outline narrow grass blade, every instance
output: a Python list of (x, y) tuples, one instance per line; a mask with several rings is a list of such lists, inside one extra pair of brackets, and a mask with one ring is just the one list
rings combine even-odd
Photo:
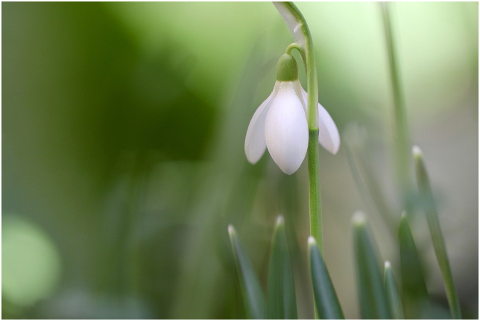
[(362, 317), (366, 319), (387, 319), (391, 317), (387, 302), (382, 276), (373, 241), (367, 229), (366, 217), (363, 213), (358, 212), (354, 214), (352, 221), (353, 225), (353, 234), (355, 261), (357, 276), (361, 310)]
[(385, 264), (384, 276), (387, 299), (390, 309), (392, 316), (396, 319), (404, 319), (403, 309), (396, 281), (389, 261), (386, 261)]
[(253, 268), (239, 241), (236, 231), (231, 224), (228, 228), (229, 234), (236, 262), (241, 288), (248, 317), (252, 319), (265, 319), (265, 298), (262, 290)]
[(314, 238), (310, 236), (308, 241), (309, 253), (310, 269), (314, 294), (315, 305), (320, 319), (345, 319), (334, 288), (321, 254)]
[(279, 216), (276, 223), (272, 246), (272, 250), (269, 267), (268, 290), (268, 318), (273, 319), (297, 319), (296, 299), (293, 275), (290, 263), (287, 243), (285, 231), (285, 225), (283, 217)]
[(410, 139), (409, 134), (406, 108), (404, 91), (399, 63), (397, 41), (398, 41), (392, 27), (391, 14), (391, 3), (381, 2), (377, 2), (380, 5), (385, 34), (385, 43), (388, 55), (388, 62), (391, 88), (393, 96), (394, 117), (395, 123), (393, 137), (394, 136), (396, 181), (399, 186), (403, 198), (404, 204), (408, 204), (408, 195), (410, 190), (413, 185), (411, 178), (411, 164), (409, 154)]
[(461, 315), (459, 299), (456, 290), (449, 262), (437, 212), (435, 207), (428, 176), (423, 159), (423, 154), (418, 146), (414, 146), (412, 150), (415, 164), (415, 169), (418, 187), (420, 195), (423, 201), (422, 203), (425, 211), (435, 252), (441, 271), (443, 279), (452, 316), (455, 319), (460, 319)]
[(422, 306), (428, 302), (428, 294), (422, 266), (414, 240), (408, 222), (406, 214), (404, 213), (401, 219), (399, 229), (399, 236), (402, 282), (405, 301), (405, 310), (407, 318), (420, 318), (421, 314)]

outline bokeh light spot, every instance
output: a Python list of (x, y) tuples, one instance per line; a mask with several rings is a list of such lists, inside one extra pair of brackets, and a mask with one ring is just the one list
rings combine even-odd
[(20, 306), (27, 306), (32, 304), (51, 295), (59, 281), (61, 269), (61, 262), (59, 254), (54, 244), (48, 235), (39, 227), (31, 222), (13, 215), (4, 215), (3, 219), (2, 242), (2, 293), (7, 300)]

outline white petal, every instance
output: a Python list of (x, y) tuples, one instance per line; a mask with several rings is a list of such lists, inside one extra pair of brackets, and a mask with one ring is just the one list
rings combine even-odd
[[(319, 137), (319, 143), (328, 151), (333, 154), (337, 153), (340, 146), (340, 139), (338, 130), (333, 120), (325, 108), (318, 102), (318, 115)], [(302, 88), (301, 89), (304, 101), (305, 108), (307, 108), (308, 96), (307, 92)]]
[(283, 172), (287, 174), (292, 174), (299, 168), (305, 157), (308, 146), (308, 126), (303, 107), (299, 97), (295, 93), (293, 82), (280, 82), (280, 87), (278, 92), (272, 101), (266, 120), (265, 127), (265, 136), (268, 149), (273, 159)]
[(247, 159), (250, 163), (255, 164), (261, 157), (264, 153), (266, 148), (265, 135), (265, 120), (270, 106), (272, 101), (275, 94), (278, 90), (277, 85), (275, 85), (274, 89), (267, 99), (258, 107), (253, 116), (249, 124), (245, 140), (245, 144), (244, 148)]
[[(301, 102), (306, 116), (308, 115), (308, 102), (307, 95), (301, 84), (299, 80), (297, 80), (293, 82), (294, 89), (296, 94), (300, 99)], [(307, 123), (308, 125), (308, 120)]]
[(338, 130), (333, 120), (325, 108), (320, 104), (318, 104), (319, 128), (319, 143), (328, 151), (333, 154), (337, 153), (340, 146), (340, 138)]

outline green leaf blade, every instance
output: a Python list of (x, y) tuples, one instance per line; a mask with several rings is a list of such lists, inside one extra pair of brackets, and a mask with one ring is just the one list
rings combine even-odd
[(388, 302), (392, 316), (396, 319), (404, 319), (403, 309), (396, 281), (393, 272), (391, 268), (390, 262), (386, 261), (385, 264), (384, 276), (385, 284), (385, 288)]
[(362, 213), (358, 212), (354, 214), (352, 221), (353, 223), (353, 230), (354, 250), (358, 284), (358, 289), (360, 301), (361, 312), (363, 319), (389, 319), (391, 316), (386, 297), (383, 280), (373, 241), (368, 231), (366, 223), (366, 216)]
[(315, 305), (320, 319), (344, 319), (344, 315), (339, 302), (337, 296), (318, 246), (315, 239), (313, 237), (309, 237), (308, 245), (309, 247), (309, 253), (310, 269), (314, 294)]
[(438, 214), (435, 205), (427, 172), (424, 164), (422, 152), (418, 146), (414, 146), (412, 150), (415, 164), (415, 169), (418, 187), (420, 195), (424, 200), (423, 204), (429, 227), (432, 241), (437, 259), (442, 275), (451, 312), (452, 318), (457, 319), (461, 318), (460, 304), (457, 292), (455, 286), (449, 261), (447, 255), (446, 248), (440, 225)]
[(228, 228), (229, 234), (234, 254), (242, 292), (246, 309), (247, 316), (252, 319), (265, 319), (265, 298), (259, 282), (255, 274), (255, 272), (250, 262), (241, 245), (234, 227), (231, 224)]
[(403, 288), (407, 318), (420, 318), (422, 314), (423, 305), (427, 304), (429, 297), (424, 277), (423, 268), (406, 215), (404, 213), (401, 219), (399, 229), (400, 258), (401, 264), (401, 272)]
[(296, 299), (293, 275), (289, 258), (287, 241), (285, 231), (284, 219), (280, 216), (277, 220), (272, 245), (272, 250), (269, 267), (268, 290), (268, 318), (273, 319), (297, 319)]

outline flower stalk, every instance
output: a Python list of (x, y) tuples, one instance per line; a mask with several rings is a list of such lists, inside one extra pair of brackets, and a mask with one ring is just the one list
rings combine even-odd
[(316, 239), (320, 251), (323, 255), (323, 240), (322, 217), (320, 189), (319, 156), (319, 146), (318, 142), (319, 134), (317, 105), (318, 99), (318, 84), (312, 38), (309, 29), (304, 17), (293, 3), (289, 2), (274, 2), (275, 6), (282, 16), (297, 43), (291, 45), (286, 49), (289, 51), (294, 48), (298, 50), (304, 62), (306, 70), (308, 99), (307, 101), (308, 109), (307, 122), (308, 120), (309, 140), (307, 153), (308, 163), (309, 189), (309, 207), (310, 229), (310, 235)]

